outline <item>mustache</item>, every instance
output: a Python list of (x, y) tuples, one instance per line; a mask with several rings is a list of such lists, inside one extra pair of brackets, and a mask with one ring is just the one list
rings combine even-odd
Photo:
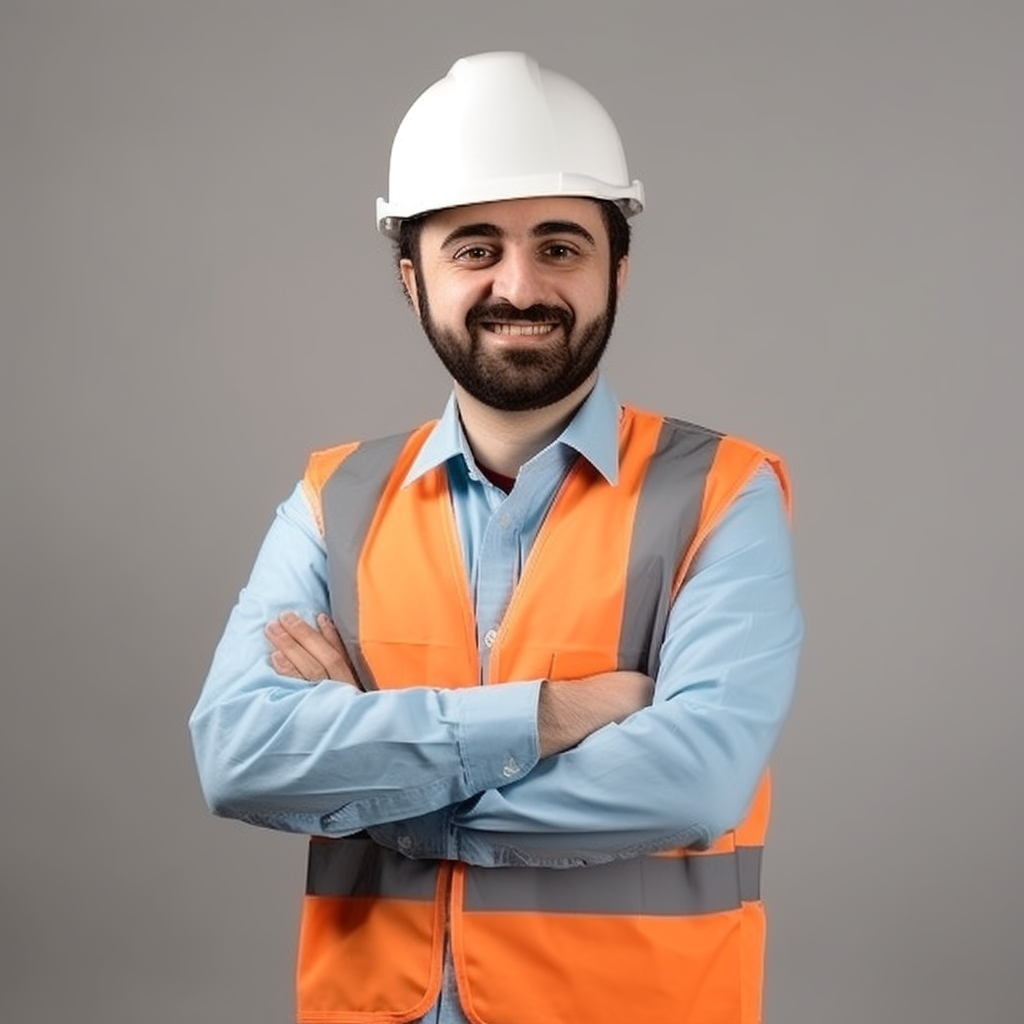
[(482, 323), (502, 321), (551, 322), (559, 323), (566, 333), (570, 333), (576, 319), (570, 309), (540, 304), (535, 304), (525, 309), (520, 309), (507, 301), (487, 304), (479, 304), (470, 308), (466, 315), (466, 325), (468, 330)]

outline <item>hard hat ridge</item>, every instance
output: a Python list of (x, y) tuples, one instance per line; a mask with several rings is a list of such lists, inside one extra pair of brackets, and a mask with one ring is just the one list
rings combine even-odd
[(629, 178), (624, 151), (612, 119), (596, 99), (578, 83), (554, 71), (540, 68), (532, 58), (519, 52), (491, 52), (459, 59), (442, 80), (429, 87), (412, 105), (398, 128), (391, 151), (388, 199), (377, 199), (378, 229), (395, 238), (403, 219), (443, 208), (497, 200), (555, 195), (582, 196), (615, 201), (627, 217), (643, 209), (643, 185)]

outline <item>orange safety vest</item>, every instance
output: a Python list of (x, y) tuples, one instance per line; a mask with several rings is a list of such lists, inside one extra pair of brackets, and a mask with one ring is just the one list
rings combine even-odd
[[(574, 868), (476, 867), (459, 862), (408, 859), (361, 836), (339, 839), (312, 838), (299, 946), (298, 1015), (299, 1022), (406, 1022), (424, 1015), (439, 997), (447, 925), (463, 1010), (474, 1024), (755, 1024), (760, 1021), (765, 925), (758, 878), (770, 804), (767, 772), (744, 821), (704, 850), (680, 848), (596, 866)], [(584, 459), (577, 458), (542, 525), (491, 649), (488, 684), (538, 678), (571, 679), (619, 668), (655, 673), (668, 610), (701, 543), (764, 460), (776, 469), (788, 500), (785, 471), (778, 457), (741, 440), (627, 407), (621, 417), (619, 482), (612, 486)], [(311, 456), (304, 483), (326, 540), (333, 614), (364, 689), (404, 686), (468, 687), (480, 684), (474, 608), (443, 465), (403, 488), (403, 480), (433, 426), (428, 424), (408, 435), (327, 450)]]

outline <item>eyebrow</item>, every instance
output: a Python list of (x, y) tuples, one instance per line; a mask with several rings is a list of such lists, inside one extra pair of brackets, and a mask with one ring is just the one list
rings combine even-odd
[(447, 235), (442, 242), (440, 248), (444, 249), (454, 242), (470, 237), (477, 237), (500, 238), (504, 233), (499, 227), (493, 224), (481, 222), (459, 226)]
[(546, 221), (535, 226), (531, 231), (532, 237), (543, 237), (551, 235), (566, 234), (582, 238), (593, 246), (596, 242), (590, 232), (577, 222), (569, 221)]
[[(578, 223), (573, 221), (552, 220), (539, 223), (533, 227), (530, 233), (532, 237), (538, 238), (553, 235), (572, 235), (583, 239), (593, 246), (595, 241), (591, 233)], [(453, 243), (466, 238), (501, 238), (506, 234), (500, 227), (492, 223), (481, 222), (459, 226), (447, 235), (442, 242), (440, 248), (444, 249)]]

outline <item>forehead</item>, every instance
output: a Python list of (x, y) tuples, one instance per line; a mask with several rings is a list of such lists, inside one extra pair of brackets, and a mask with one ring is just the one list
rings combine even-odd
[(432, 213), (425, 222), (421, 241), (428, 245), (438, 246), (453, 231), (472, 225), (486, 225), (497, 230), (501, 235), (511, 238), (536, 236), (538, 229), (546, 225), (577, 224), (589, 233), (599, 245), (607, 240), (601, 208), (596, 201), (586, 198), (556, 196), (498, 201), (450, 208)]

